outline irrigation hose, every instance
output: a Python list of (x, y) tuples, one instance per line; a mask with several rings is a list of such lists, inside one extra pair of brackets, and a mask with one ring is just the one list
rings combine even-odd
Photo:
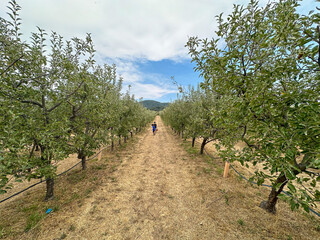
[[(41, 183), (45, 182), (46, 181), (41, 179), (40, 182), (33, 184), (22, 190), (13, 194), (10, 196), (4, 199), (0, 200), (0, 203), (2, 203), (12, 198), (13, 197), (18, 195), (26, 191), (27, 190), (32, 188), (36, 186)], [(56, 176), (60, 176), (68, 172), (74, 168), (81, 163), (81, 160), (74, 165), (68, 169), (61, 173)], [(109, 145), (103, 148), (97, 153), (93, 156), (87, 159), (88, 161), (93, 159), (105, 149), (108, 147), (109, 147)]]

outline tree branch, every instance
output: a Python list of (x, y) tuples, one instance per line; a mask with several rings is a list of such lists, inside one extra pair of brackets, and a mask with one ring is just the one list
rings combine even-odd
[(31, 100), (24, 100), (17, 98), (14, 97), (9, 94), (4, 92), (0, 90), (1, 93), (6, 96), (13, 100), (18, 101), (22, 103), (27, 103), (35, 105), (41, 107), (39, 108), (43, 108), (43, 106), (38, 102)]
[(63, 100), (55, 105), (49, 109), (48, 108), (48, 112), (50, 112), (57, 108), (58, 107), (65, 101), (71, 97), (71, 96), (75, 94), (82, 85), (84, 82), (83, 80), (78, 87), (71, 93), (66, 96)]
[(248, 140), (244, 138), (241, 139), (246, 143), (248, 147), (253, 148), (257, 150), (259, 150), (259, 146), (254, 144), (249, 144)]
[(247, 130), (247, 126), (245, 125), (244, 127), (243, 125), (244, 131), (241, 137), (243, 139), (246, 134)]
[(318, 36), (318, 64), (320, 67), (320, 32), (319, 25), (317, 26)]
[(305, 170), (304, 172), (309, 174), (312, 175), (316, 176), (320, 176), (320, 173), (316, 173), (311, 171)]
[(213, 139), (208, 140), (207, 139), (206, 144), (216, 140), (214, 137)]
[(41, 107), (39, 108), (43, 108), (42, 104), (41, 104), (38, 102), (31, 100), (24, 100), (16, 99), (22, 103), (28, 103)]
[(4, 75), (14, 64), (20, 60), (22, 59), (20, 58), (24, 57), (24, 55), (23, 53), (22, 55), (8, 66), (1, 74), (2, 75)]

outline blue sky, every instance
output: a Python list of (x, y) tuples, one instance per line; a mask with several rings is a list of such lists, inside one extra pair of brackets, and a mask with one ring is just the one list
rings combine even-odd
[[(124, 92), (130, 84), (132, 93), (136, 98), (151, 99), (166, 102), (176, 99), (177, 87), (172, 83), (171, 76), (173, 76), (178, 84), (186, 87), (190, 84), (195, 85), (201, 80), (193, 70), (194, 64), (190, 63), (190, 58), (187, 50), (184, 46), (190, 36), (197, 36), (201, 38), (211, 38), (217, 26), (215, 16), (224, 11), (224, 16), (232, 11), (233, 4), (247, 4), (250, 0), (226, 0), (222, 1), (212, 0), (26, 0), (16, 0), (22, 8), (20, 15), (22, 19), (22, 25), (21, 30), (25, 39), (29, 39), (32, 32), (36, 32), (36, 26), (40, 27), (48, 32), (54, 31), (63, 36), (65, 40), (75, 37), (83, 38), (87, 33), (91, 33), (96, 49), (96, 60), (98, 64), (117, 64), (118, 73), (124, 77)], [(302, 0), (300, 11), (306, 12), (320, 5), (313, 0)], [(8, 1), (0, 0), (0, 16), (6, 18)], [(259, 5), (263, 5), (269, 0), (262, 0)]]
[[(159, 74), (159, 78), (166, 80), (167, 83), (174, 88), (175, 92), (177, 87), (176, 84), (185, 86), (190, 85), (194, 85), (202, 79), (197, 75), (200, 75), (193, 70), (195, 63), (191, 63), (190, 59), (185, 59), (178, 62), (173, 60), (167, 59), (157, 61), (147, 61), (144, 63), (139, 64), (139, 69), (148, 76), (154, 74)], [(173, 93), (169, 93), (161, 97), (156, 99), (157, 100), (163, 102), (167, 102), (176, 99), (177, 92)], [(153, 82), (153, 79), (147, 79), (145, 80)], [(172, 77), (174, 77), (175, 84), (174, 85)], [(158, 84), (158, 82), (154, 80), (154, 84)]]

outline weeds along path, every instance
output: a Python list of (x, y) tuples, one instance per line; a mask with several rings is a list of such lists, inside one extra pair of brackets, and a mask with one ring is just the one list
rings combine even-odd
[(142, 239), (148, 240), (155, 239), (271, 239), (287, 239), (291, 236), (295, 239), (316, 239), (317, 232), (314, 227), (310, 227), (310, 221), (302, 218), (301, 214), (291, 212), (285, 203), (280, 202), (277, 215), (271, 215), (258, 207), (260, 201), (265, 198), (261, 196), (261, 189), (251, 186), (232, 176), (226, 180), (222, 178), (223, 163), (219, 160), (208, 164), (205, 157), (201, 157), (197, 154), (188, 153), (183, 146), (190, 145), (172, 134), (158, 116), (155, 120), (158, 124), (159, 132), (154, 137), (150, 126), (149, 131), (137, 136), (139, 140), (134, 144), (133, 151), (128, 148), (124, 150), (124, 156), (116, 171), (107, 170), (98, 176), (103, 176), (96, 189), (90, 193), (89, 197), (51, 214), (39, 224), (37, 231), (31, 231), (22, 235), (20, 239)]

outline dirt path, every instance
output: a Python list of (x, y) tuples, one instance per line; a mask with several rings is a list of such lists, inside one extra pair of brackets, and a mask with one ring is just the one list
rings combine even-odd
[(52, 239), (56, 236), (60, 236), (62, 232), (66, 232), (69, 226), (73, 225), (77, 230), (68, 234), (68, 239), (220, 239), (214, 232), (214, 223), (201, 213), (206, 209), (206, 205), (198, 192), (198, 187), (194, 181), (194, 175), (190, 173), (189, 165), (185, 159), (189, 157), (186, 152), (164, 126), (159, 116), (156, 120), (158, 124), (159, 132), (154, 137), (150, 131), (143, 135), (137, 145), (133, 158), (129, 157), (123, 161), (122, 165), (114, 175), (114, 184), (102, 186), (75, 214), (66, 213), (67, 217), (61, 223), (57, 223), (56, 232), (47, 232), (43, 231), (37, 239)]

